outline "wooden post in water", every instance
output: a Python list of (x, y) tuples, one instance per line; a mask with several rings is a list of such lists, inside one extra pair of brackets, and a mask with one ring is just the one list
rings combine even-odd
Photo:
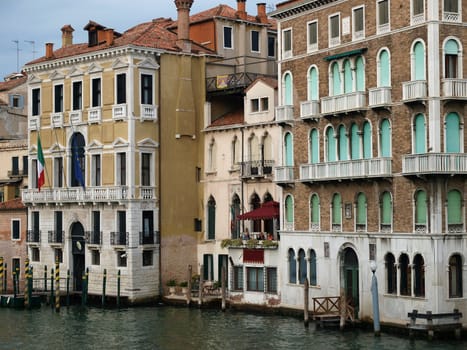
[(340, 295), (340, 330), (344, 330), (347, 308), (346, 296), (343, 288), (341, 288)]
[(309, 285), (308, 278), (306, 278), (304, 284), (304, 326), (307, 327), (309, 326)]
[(49, 302), (51, 306), (52, 309), (54, 309), (54, 270), (52, 267), (51, 272), (50, 281), (51, 285), (50, 292), (50, 297)]
[(120, 286), (121, 272), (122, 271), (118, 270), (117, 277), (117, 307), (120, 308)]
[(188, 268), (187, 288), (187, 292), (186, 296), (187, 306), (189, 306), (191, 302), (191, 298), (192, 280), (192, 265), (189, 265)]
[(70, 302), (69, 288), (70, 278), (70, 271), (68, 268), (67, 272), (66, 287), (66, 304), (68, 308), (70, 304)]
[(102, 299), (101, 301), (103, 309), (105, 306), (106, 287), (106, 278), (107, 274), (106, 269), (104, 269), (103, 276), (102, 294)]
[(204, 267), (202, 264), (200, 267), (199, 290), (199, 296), (198, 305), (200, 306), (202, 305), (203, 293), (203, 283), (204, 285), (203, 276), (203, 271)]
[(44, 292), (47, 292), (47, 265), (45, 265), (44, 268)]
[(223, 312), (226, 310), (226, 266), (224, 265), (222, 265), (221, 276), (221, 289), (222, 305), (221, 307)]
[(3, 263), (3, 257), (0, 257), (0, 275), (1, 291), (3, 295), (4, 291), (3, 276), (3, 267), (4, 269), (3, 265), (4, 261)]
[(7, 288), (7, 277), (8, 273), (7, 264), (5, 261), (4, 272), (3, 289), (6, 294)]
[(27, 257), (25, 260), (25, 275), (24, 273), (25, 281), (24, 300), (24, 304), (27, 309), (31, 308), (30, 307), (29, 290), (29, 260)]
[(58, 259), (56, 259), (55, 268), (55, 280), (56, 284), (55, 303), (55, 311), (58, 312), (60, 311), (60, 280), (59, 263)]

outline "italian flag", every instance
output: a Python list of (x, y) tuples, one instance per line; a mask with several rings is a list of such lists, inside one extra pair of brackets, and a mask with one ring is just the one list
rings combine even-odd
[(38, 147), (37, 160), (37, 186), (40, 192), (41, 187), (44, 185), (45, 181), (45, 164), (43, 152), (40, 139), (40, 136), (38, 136), (37, 147)]

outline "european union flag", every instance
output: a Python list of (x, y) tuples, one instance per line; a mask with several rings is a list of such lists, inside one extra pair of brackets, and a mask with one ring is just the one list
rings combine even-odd
[(78, 155), (79, 151), (79, 149), (76, 142), (76, 137), (74, 137), (73, 140), (73, 147), (72, 151), (74, 176), (77, 183), (84, 188), (85, 186), (82, 169), (80, 163)]

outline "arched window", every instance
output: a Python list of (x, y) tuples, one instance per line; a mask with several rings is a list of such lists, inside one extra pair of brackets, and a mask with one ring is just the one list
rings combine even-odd
[(239, 238), (240, 236), (240, 222), (238, 218), (238, 215), (240, 215), (240, 199), (238, 195), (234, 194), (231, 204), (230, 208), (231, 232), (231, 238)]
[(339, 232), (341, 231), (342, 217), (342, 205), (341, 198), (340, 194), (336, 193), (333, 195), (332, 202), (332, 231), (336, 231)]
[(285, 201), (285, 222), (287, 227), (285, 228), (289, 229), (293, 229), (294, 217), (294, 207), (293, 198), (291, 195), (287, 195)]
[(423, 43), (419, 41), (413, 46), (413, 51), (412, 72), (413, 79), (411, 80), (426, 80), (425, 75), (425, 49)]
[(215, 171), (216, 169), (216, 165), (217, 149), (216, 145), (215, 140), (212, 140), (209, 146), (208, 153), (208, 171)]
[(410, 296), (411, 294), (411, 269), (408, 256), (406, 254), (402, 254), (399, 258), (400, 278), (400, 295)]
[(356, 91), (365, 91), (365, 71), (363, 58), (360, 55), (356, 60), (355, 66), (356, 78)]
[(415, 135), (414, 140), (414, 153), (417, 154), (421, 154), (426, 153), (426, 134), (425, 119), (423, 114), (417, 114), (414, 120), (414, 131)]
[(294, 284), (296, 284), (296, 264), (295, 253), (293, 249), (291, 247), (288, 252), (288, 256), (289, 272), (289, 283)]
[(309, 146), (310, 144), (309, 155), (309, 162), (310, 164), (319, 162), (319, 141), (318, 130), (315, 128), (310, 131)]
[(368, 159), (372, 158), (372, 146), (371, 141), (372, 143), (371, 132), (371, 126), (369, 122), (365, 121), (363, 125), (363, 157), (364, 159)]
[(208, 221), (207, 229), (208, 227), (207, 234), (207, 239), (209, 240), (213, 240), (215, 239), (216, 227), (216, 202), (213, 196), (210, 196), (207, 205), (207, 223)]
[(449, 262), (449, 298), (463, 298), (463, 274), (462, 259), (459, 254), (455, 254), (450, 257)]
[(348, 60), (348, 59), (344, 61), (344, 93), (351, 93), (353, 90), (353, 85), (352, 70), (350, 60)]
[(241, 156), (240, 145), (239, 139), (235, 136), (232, 141), (231, 150), (231, 167), (232, 169), (236, 169), (238, 166), (241, 160), (240, 159)]
[(347, 133), (345, 127), (342, 125), (340, 125), (338, 131), (339, 139), (338, 137), (339, 149), (339, 154), (338, 156), (339, 160), (347, 160), (348, 158), (348, 142)]
[(350, 130), (350, 135), (351, 159), (359, 159), (361, 158), (360, 151), (360, 139), (359, 130), (357, 124), (353, 123)]
[(414, 258), (413, 262), (414, 276), (414, 295), (417, 297), (424, 297), (425, 295), (425, 280), (424, 265), (424, 261), (423, 257), (419, 254), (417, 254)]
[(319, 231), (320, 225), (320, 209), (319, 198), (317, 194), (313, 194), (310, 199), (310, 226), (311, 231)]
[(316, 254), (314, 250), (310, 248), (309, 255), (310, 277), (310, 285), (312, 286), (316, 286), (317, 284), (317, 269)]
[(327, 128), (326, 133), (326, 158), (327, 162), (336, 161), (336, 141), (334, 135), (334, 130), (331, 126)]
[(383, 119), (381, 123), (380, 136), (380, 145), (381, 149), (380, 156), (383, 157), (390, 157), (391, 155), (391, 136), (390, 123), (388, 119)]
[(459, 70), (459, 46), (456, 40), (450, 39), (444, 44), (444, 78), (458, 78), (460, 73)]
[(356, 231), (359, 232), (366, 232), (367, 222), (367, 201), (366, 197), (364, 193), (360, 192), (357, 196), (356, 211)]
[(285, 166), (293, 166), (293, 142), (292, 135), (289, 131), (285, 134), (284, 141), (284, 150)]
[[(259, 197), (256, 193), (253, 193), (250, 199), (250, 211), (260, 208), (261, 204), (261, 201)], [(253, 232), (261, 232), (261, 220), (253, 220), (252, 224), (253, 228), (252, 227)]]
[(252, 135), (251, 135), (248, 140), (248, 157), (250, 161), (258, 161), (260, 158), (259, 150), (260, 152), (258, 136)]
[(283, 99), (284, 105), (293, 105), (293, 94), (292, 89), (293, 91), (292, 80), (292, 76), (288, 71), (284, 76), (284, 80)]
[(339, 66), (337, 62), (334, 62), (331, 67), (331, 72), (332, 78), (331, 76), (332, 87), (331, 91), (333, 96), (340, 95), (341, 93), (341, 84), (340, 71)]
[(418, 190), (415, 195), (415, 232), (427, 232), (427, 218), (428, 214), (427, 205), (427, 199), (426, 192), (422, 190)]
[[(71, 154), (70, 171), (71, 187), (85, 186), (85, 163), (86, 165), (85, 156), (85, 141), (84, 136), (80, 133), (74, 133), (71, 138)], [(124, 162), (120, 162), (120, 164), (117, 164), (117, 171), (118, 170), (117, 174), (120, 175), (124, 173), (126, 174), (126, 168)], [(121, 181), (120, 185), (126, 185), (126, 181)], [(126, 152), (121, 154), (126, 155)], [(119, 158), (117, 158), (117, 163), (118, 163)], [(123, 179), (126, 180), (124, 175)]]
[(381, 223), (381, 231), (385, 231), (386, 232), (391, 230), (392, 226), (392, 203), (391, 196), (389, 192), (383, 192), (382, 196), (381, 197), (381, 209), (380, 213), (381, 217), (380, 219)]
[(462, 232), (463, 228), (462, 207), (462, 198), (461, 193), (457, 190), (449, 190), (447, 197), (447, 214), (448, 228), (448, 232)]
[(268, 175), (272, 173), (273, 157), (272, 142), (272, 138), (270, 134), (268, 133), (263, 137), (261, 146), (260, 147), (260, 151), (262, 171), (263, 175)]
[(446, 146), (446, 153), (457, 153), (461, 152), (461, 138), (460, 121), (458, 113), (451, 112), (446, 116), (445, 125), (445, 132), (446, 138), (445, 142)]
[(379, 67), (378, 74), (378, 87), (390, 87), (391, 85), (391, 74), (390, 59), (388, 50), (384, 49), (379, 53), (378, 60), (378, 69)]
[(298, 254), (299, 266), (299, 282), (300, 284), (304, 284), (307, 277), (307, 267), (305, 251), (302, 249), (300, 249)]
[(397, 272), (394, 255), (390, 253), (387, 253), (385, 257), (386, 275), (386, 279), (387, 293), (390, 294), (396, 294), (397, 292)]
[(318, 72), (317, 68), (313, 66), (309, 69), (308, 78), (308, 101), (315, 101), (319, 100), (319, 87)]

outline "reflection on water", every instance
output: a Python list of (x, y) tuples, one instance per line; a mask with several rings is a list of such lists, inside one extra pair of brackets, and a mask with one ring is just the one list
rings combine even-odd
[(26, 311), (7, 309), (0, 309), (0, 349), (158, 349), (162, 350), (185, 349), (320, 349), (373, 349), (377, 350), (430, 349), (467, 349), (467, 343), (456, 341), (449, 342), (441, 341), (428, 342), (422, 339), (411, 341), (404, 337), (398, 337), (383, 333), (381, 337), (376, 337), (370, 332), (314, 329), (313, 324), (307, 330), (299, 319), (286, 317), (257, 315), (236, 312), (165, 307), (145, 307), (120, 310), (103, 310), (96, 308), (83, 309), (79, 307), (63, 308), (57, 313), (44, 306), (38, 310)]

